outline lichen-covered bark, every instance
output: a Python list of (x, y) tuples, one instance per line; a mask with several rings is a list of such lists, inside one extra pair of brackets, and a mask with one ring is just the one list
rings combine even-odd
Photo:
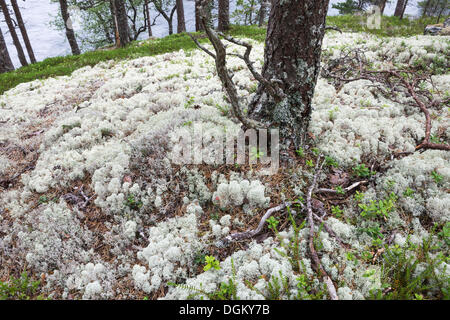
[(229, 0), (219, 0), (218, 3), (219, 8), (218, 11), (218, 30), (221, 31), (227, 31), (229, 28)]
[(274, 127), (279, 127), (281, 140), (287, 147), (292, 141), (295, 145), (299, 145), (307, 130), (311, 113), (311, 104), (320, 68), (321, 49), (325, 28), (325, 22), (329, 1), (305, 0), (273, 0), (268, 26), (265, 51), (265, 61), (262, 74), (265, 79), (275, 81), (284, 93), (286, 97), (276, 102), (272, 95), (263, 93), (260, 103), (250, 112), (251, 117), (270, 124)]

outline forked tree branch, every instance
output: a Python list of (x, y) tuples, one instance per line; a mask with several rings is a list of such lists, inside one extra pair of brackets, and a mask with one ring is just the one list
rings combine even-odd
[(226, 63), (226, 58), (227, 54), (225, 46), (220, 39), (218, 34), (209, 25), (205, 8), (211, 0), (200, 0), (199, 11), (200, 22), (214, 48), (215, 54), (203, 46), (191, 35), (190, 35), (199, 48), (215, 59), (216, 70), (229, 99), (232, 109), (232, 114), (247, 128), (251, 128), (255, 129), (262, 128), (266, 128), (270, 125), (261, 123), (250, 118), (243, 113), (243, 109), (240, 103), (236, 87), (232, 79), (232, 75), (227, 68)]

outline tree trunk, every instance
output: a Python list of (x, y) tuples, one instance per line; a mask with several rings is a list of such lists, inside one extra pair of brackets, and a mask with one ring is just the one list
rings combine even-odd
[[(202, 0), (195, 0), (195, 5), (196, 25), (196, 31), (204, 31), (203, 25), (202, 24), (202, 20), (200, 15), (200, 11)], [(213, 4), (213, 0), (207, 4), (207, 6), (203, 9), (206, 14), (206, 17), (208, 25), (211, 25), (211, 12)]]
[(76, 39), (74, 31), (72, 27), (71, 23), (69, 23), (70, 17), (68, 10), (67, 0), (59, 0), (60, 5), (61, 13), (64, 23), (66, 32), (66, 36), (68, 40), (73, 55), (78, 55), (81, 53)]
[(149, 5), (149, 0), (146, 0), (145, 3), (145, 9), (146, 17), (148, 28), (148, 33), (150, 39), (153, 36), (152, 31), (152, 26), (150, 14)]
[(20, 30), (22, 35), (23, 40), (29, 56), (31, 63), (36, 63), (36, 59), (30, 42), (26, 28), (24, 24), (20, 9), (17, 3), (17, 0), (11, 0), (11, 2), (17, 21)]
[(181, 33), (186, 31), (185, 19), (184, 12), (183, 0), (176, 0), (177, 14), (177, 33)]
[(312, 110), (311, 105), (318, 76), (320, 71), (321, 51), (329, 0), (320, 1), (312, 0), (273, 0), (269, 21), (265, 45), (264, 64), (262, 75), (267, 80), (277, 83), (278, 87), (283, 91), (284, 97), (276, 102), (272, 95), (267, 94), (261, 84), (257, 92), (263, 92), (260, 103), (250, 112), (250, 116), (255, 119), (279, 127), (281, 140), (286, 148), (292, 143), (297, 147), (305, 140)]
[(124, 0), (113, 0), (114, 2), (115, 19), (117, 27), (118, 34), (120, 41), (119, 46), (121, 47), (125, 47), (130, 41), (128, 21), (128, 19), (125, 5)]
[(387, 0), (380, 0), (379, 2), (380, 12), (382, 16), (384, 13), (384, 11), (386, 7)]
[(267, 7), (267, 3), (266, 0), (261, 0), (261, 4), (258, 16), (258, 26), (261, 27), (264, 25), (266, 14)]
[(114, 30), (115, 43), (116, 47), (120, 47), (120, 40), (118, 26), (117, 19), (117, 15), (115, 5), (115, 0), (110, 0), (110, 10), (112, 19), (112, 23)]
[(163, 17), (167, 22), (168, 23), (169, 35), (172, 35), (173, 33), (173, 22), (172, 24), (174, 14), (177, 10), (177, 4), (173, 7), (169, 15), (164, 11), (162, 5), (161, 7), (161, 2), (157, 2), (154, 0), (153, 3), (155, 7), (155, 8)]
[(0, 28), (0, 73), (8, 72), (14, 70), (14, 66), (11, 60), (7, 47), (6, 43), (3, 36), (2, 30)]
[(229, 0), (219, 0), (218, 3), (219, 7), (218, 12), (218, 30), (222, 32), (227, 31), (229, 28), (229, 22), (230, 18), (229, 13)]
[(10, 15), (5, 0), (0, 0), (0, 6), (2, 10), (4, 17), (12, 38), (17, 51), (20, 63), (24, 66), (28, 65), (24, 52), (16, 32)]
[(406, 1), (403, 0), (397, 0), (397, 3), (396, 8), (394, 12), (394, 16), (399, 17), (401, 16), (401, 12), (402, 12), (404, 6), (404, 2)]
[(405, 0), (404, 3), (404, 4), (400, 17), (400, 19), (403, 19), (404, 14), (409, 0)]
[(201, 31), (203, 30), (201, 22), (200, 11), (200, 1), (202, 0), (195, 0), (195, 27), (196, 31)]

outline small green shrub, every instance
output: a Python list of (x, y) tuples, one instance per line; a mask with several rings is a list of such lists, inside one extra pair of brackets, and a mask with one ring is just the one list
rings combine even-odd
[[(231, 259), (232, 269), (232, 277), (228, 279), (228, 281), (221, 283), (219, 287), (215, 291), (211, 292), (206, 292), (200, 284), (200, 288), (195, 288), (195, 287), (182, 284), (178, 284), (170, 282), (166, 285), (178, 287), (192, 292), (194, 292), (188, 296), (188, 300), (198, 296), (203, 300), (205, 297), (211, 300), (239, 300), (239, 297), (237, 295), (236, 276), (236, 272), (233, 259)], [(216, 259), (212, 257), (214, 260)]]
[(133, 194), (129, 194), (124, 204), (130, 208), (130, 209), (138, 211), (143, 205), (142, 201), (136, 200), (135, 196)]
[(361, 164), (356, 166), (352, 169), (355, 175), (359, 177), (366, 178), (371, 177), (372, 175), (376, 174), (376, 172), (372, 171), (363, 164)]
[(443, 180), (443, 176), (436, 172), (437, 171), (433, 171), (432, 170), (431, 175), (434, 181), (438, 184)]
[(36, 299), (40, 300), (45, 298), (41, 295), (36, 296), (40, 285), (40, 280), (34, 281), (30, 279), (26, 271), (23, 271), (19, 278), (11, 277), (8, 282), (4, 282), (0, 281), (0, 300), (27, 300)]
[(369, 204), (361, 203), (358, 204), (359, 208), (362, 209), (360, 215), (363, 217), (373, 218), (378, 217), (386, 217), (395, 209), (395, 205), (398, 198), (394, 193), (390, 193), (389, 197), (385, 199), (377, 201), (371, 199)]
[(436, 253), (436, 250), (440, 248), (433, 243), (433, 233), (429, 236), (423, 239), (421, 245), (414, 245), (408, 239), (407, 243), (403, 248), (397, 245), (385, 247), (385, 252), (383, 256), (382, 273), (383, 289), (373, 292), (373, 298), (378, 299), (401, 300), (408, 300), (421, 299), (432, 291), (437, 292), (437, 298), (442, 299), (450, 299), (450, 279), (443, 280), (435, 274), (437, 269), (443, 262), (448, 263), (450, 259), (441, 252)]
[(212, 256), (205, 256), (205, 260), (206, 264), (203, 269), (205, 271), (207, 271), (211, 269), (212, 268), (217, 269), (215, 270), (220, 270), (220, 264), (218, 260), (216, 260), (216, 258)]

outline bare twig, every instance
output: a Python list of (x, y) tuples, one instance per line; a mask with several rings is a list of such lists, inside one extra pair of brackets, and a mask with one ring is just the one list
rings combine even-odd
[(314, 262), (316, 271), (320, 274), (327, 286), (328, 292), (332, 300), (339, 300), (336, 291), (336, 289), (331, 279), (323, 268), (314, 246), (315, 230), (314, 217), (311, 204), (312, 196), (317, 184), (317, 179), (325, 162), (324, 160), (319, 166), (321, 155), (319, 155), (316, 165), (315, 170), (315, 174), (313, 178), (313, 182), (309, 188), (307, 194), (306, 204), (307, 210), (307, 219), (310, 227), (309, 240), (309, 247), (312, 259)]
[[(367, 180), (363, 180), (363, 181), (356, 182), (351, 185), (350, 186), (343, 189), (346, 192), (348, 192), (358, 187), (359, 185), (364, 184), (368, 182)], [(318, 193), (331, 193), (336, 194), (339, 193), (335, 190), (327, 188), (321, 188), (316, 191)]]
[(337, 27), (333, 26), (327, 26), (326, 28), (325, 26), (325, 31), (330, 30), (339, 31), (337, 32), (343, 33), (342, 30)]
[(214, 54), (209, 50), (205, 47), (201, 45), (197, 39), (191, 33), (187, 33), (189, 36), (199, 48), (205, 52), (213, 58), (216, 59), (216, 55)]
[(274, 80), (275, 81), (270, 81), (265, 78), (254, 69), (253, 63), (250, 59), (250, 54), (252, 49), (252, 45), (246, 42), (239, 40), (233, 38), (233, 37), (221, 33), (218, 34), (223, 37), (228, 41), (246, 48), (246, 52), (243, 56), (239, 54), (233, 53), (227, 54), (230, 55), (235, 56), (243, 60), (246, 64), (251, 73), (256, 80), (261, 84), (263, 88), (267, 89), (268, 93), (274, 98), (274, 100), (279, 102), (285, 98), (284, 92), (279, 88), (278, 83)]

